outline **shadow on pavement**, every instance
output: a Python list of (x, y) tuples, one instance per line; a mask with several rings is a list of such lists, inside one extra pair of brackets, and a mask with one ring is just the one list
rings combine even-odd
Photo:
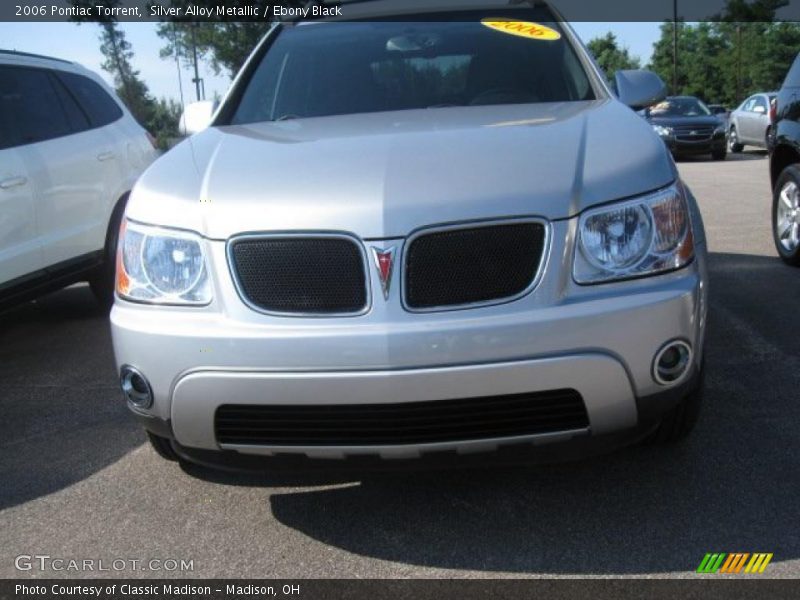
[(144, 436), (127, 413), (117, 385), (106, 313), (99, 308), (87, 286), (74, 286), (0, 314), (0, 451), (0, 510), (56, 491), (82, 480), (119, 459), (144, 441)]
[[(276, 520), (318, 541), (361, 555), (427, 567), (522, 573), (631, 574), (694, 570), (706, 552), (774, 552), (776, 562), (800, 557), (797, 504), (800, 493), (800, 441), (798, 437), (800, 373), (800, 310), (800, 270), (784, 266), (777, 258), (727, 254), (711, 255), (711, 313), (707, 352), (707, 395), (699, 425), (688, 441), (669, 447), (634, 447), (597, 459), (554, 466), (473, 471), (409, 472), (325, 480), (317, 474), (305, 481), (307, 487), (337, 482), (343, 485), (322, 489), (296, 488), (269, 496), (269, 507)], [(286, 477), (276, 473), (259, 479), (224, 476), (216, 480), (228, 484), (286, 486), (303, 485), (301, 473)]]
[(764, 149), (747, 148), (739, 153), (728, 152), (725, 161), (714, 161), (710, 155), (680, 155), (675, 158), (676, 162), (681, 163), (692, 163), (715, 162), (725, 163), (726, 162), (733, 162), (753, 160), (764, 160), (768, 158), (768, 152)]
[[(269, 473), (258, 477), (223, 474), (187, 466), (190, 475), (217, 484), (264, 487), (265, 507), (278, 522), (313, 539), (354, 554), (418, 566), (517, 573), (598, 574), (638, 574), (693, 570), (706, 552), (774, 552), (774, 563), (800, 557), (798, 513), (800, 445), (796, 424), (800, 421), (799, 385), (800, 271), (783, 265), (777, 258), (729, 254), (711, 254), (711, 311), (706, 363), (708, 369), (706, 403), (695, 433), (684, 443), (669, 447), (633, 447), (596, 459), (550, 466), (388, 473), (319, 472)], [(71, 288), (0, 317), (0, 408), (5, 416), (0, 423), (0, 507), (13, 506), (73, 484), (121, 458), (145, 440), (118, 397), (107, 326), (85, 288)], [(260, 534), (256, 524), (249, 534)]]

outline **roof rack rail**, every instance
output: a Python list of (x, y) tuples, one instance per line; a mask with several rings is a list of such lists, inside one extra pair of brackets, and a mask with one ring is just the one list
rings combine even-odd
[(38, 54), (0, 48), (0, 54), (27, 57), (33, 58), (37, 58), (49, 60), (56, 61), (67, 64), (76, 64), (71, 61), (50, 56)]

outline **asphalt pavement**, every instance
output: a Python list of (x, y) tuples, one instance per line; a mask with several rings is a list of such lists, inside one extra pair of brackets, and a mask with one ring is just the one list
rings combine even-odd
[[(770, 577), (800, 577), (799, 496), (800, 424), (800, 271), (781, 264), (771, 242), (768, 161), (763, 153), (747, 152), (720, 163), (697, 159), (679, 162), (679, 169), (701, 203), (710, 245), (711, 302), (707, 354), (707, 393), (699, 424), (690, 439), (671, 447), (631, 447), (613, 454), (570, 464), (468, 470), (379, 473), (277, 472), (256, 476), (224, 475), (161, 460), (127, 412), (117, 388), (108, 323), (86, 286), (74, 286), (0, 316), (0, 577), (104, 576), (271, 577), (318, 577), (691, 576), (706, 552), (773, 552)], [(16, 570), (15, 558), (21, 555), (110, 562), (116, 559), (192, 561), (192, 570), (173, 572), (145, 570), (99, 572)]]

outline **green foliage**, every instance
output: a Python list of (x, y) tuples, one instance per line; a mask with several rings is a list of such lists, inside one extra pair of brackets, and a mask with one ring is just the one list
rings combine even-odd
[[(131, 45), (115, 20), (106, 19), (99, 22), (100, 32), (100, 50), (104, 57), (101, 68), (110, 74), (113, 78), (117, 94), (137, 121), (156, 137), (158, 147), (167, 149), (168, 138), (177, 136), (181, 108), (178, 103), (167, 99), (156, 100), (150, 93), (148, 87), (132, 64), (134, 53)], [(107, 7), (114, 7), (120, 4), (119, 0), (74, 0), (72, 4), (87, 7), (101, 4)]]
[(172, 139), (179, 137), (179, 122), (182, 110), (181, 104), (174, 100), (165, 98), (161, 98), (153, 103), (151, 112), (145, 126), (148, 131), (152, 132), (156, 139), (156, 144), (160, 149), (165, 150), (169, 148)]
[(100, 23), (101, 32), (100, 39), (100, 50), (104, 57), (101, 68), (111, 74), (114, 80), (118, 94), (136, 119), (141, 123), (145, 123), (150, 112), (154, 101), (145, 82), (139, 77), (139, 71), (132, 67), (133, 51), (130, 43), (126, 40), (125, 35), (114, 22)]
[[(696, 95), (711, 103), (719, 103), (731, 107), (738, 106), (745, 98), (758, 91), (769, 91), (779, 88), (794, 58), (800, 51), (800, 23), (774, 23), (776, 11), (788, 4), (788, 0), (727, 0), (725, 10), (716, 16), (712, 22), (688, 25), (684, 23), (678, 23), (678, 55), (677, 86), (671, 93)], [(661, 27), (661, 36), (655, 44), (650, 67), (672, 86), (673, 76), (673, 24), (667, 21)]]
[[(167, 42), (161, 51), (162, 57), (177, 55), (187, 66), (191, 64), (193, 56), (192, 48), (196, 48), (199, 60), (206, 60), (216, 74), (223, 72), (232, 77), (237, 73), (253, 49), (266, 32), (270, 24), (266, 21), (250, 22), (239, 22), (234, 19), (230, 20), (222, 20), (211, 22), (191, 22), (187, 19), (180, 19), (159, 24), (156, 32)], [(251, 0), (245, 4), (259, 7), (261, 16), (270, 10), (273, 5), (280, 4), (286, 7), (296, 7), (305, 5), (304, 0), (286, 0), (279, 2), (264, 0)], [(180, 14), (185, 14), (186, 7), (191, 6), (215, 8), (219, 4), (218, 0), (172, 0), (171, 6), (184, 9)], [(234, 0), (227, 5), (237, 5)]]
[[(793, 60), (800, 50), (800, 23), (736, 22), (721, 19), (710, 23), (689, 24), (679, 23), (678, 44), (678, 68), (677, 87), (672, 93), (698, 96), (710, 103), (719, 103), (733, 108), (751, 94), (760, 91), (769, 91), (779, 88)], [(649, 67), (657, 73), (672, 87), (673, 71), (673, 24), (668, 22), (661, 25), (661, 35), (654, 45), (654, 50)], [(764, 0), (758, 8), (760, 14), (766, 14), (768, 0)], [(770, 6), (780, 4), (779, 0), (771, 2)]]
[(206, 60), (216, 74), (223, 72), (233, 78), (253, 49), (266, 32), (268, 24), (259, 22), (221, 22), (179, 23), (160, 23), (157, 28), (158, 35), (167, 41), (161, 52), (162, 57), (177, 55), (186, 67), (192, 65), (192, 47), (196, 47), (199, 60)]
[(608, 32), (605, 36), (593, 38), (587, 45), (588, 50), (590, 51), (601, 68), (609, 81), (613, 81), (614, 75), (618, 70), (635, 69), (640, 68), (641, 64), (640, 59), (635, 56), (631, 56), (627, 48), (621, 48), (618, 44), (616, 37), (612, 32)]
[(429, 105), (454, 102), (463, 93), (469, 64), (469, 60), (459, 60), (455, 58), (446, 58), (430, 61), (423, 58), (414, 58), (408, 59), (397, 58), (375, 63), (374, 70), (376, 82), (383, 87), (388, 96), (400, 101), (417, 102), (421, 99)]

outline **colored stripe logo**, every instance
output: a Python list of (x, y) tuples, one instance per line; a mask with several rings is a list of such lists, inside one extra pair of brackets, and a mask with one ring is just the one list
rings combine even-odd
[(724, 574), (755, 573), (763, 573), (773, 556), (773, 553), (706, 553), (696, 571), (698, 573), (707, 574), (720, 573)]

